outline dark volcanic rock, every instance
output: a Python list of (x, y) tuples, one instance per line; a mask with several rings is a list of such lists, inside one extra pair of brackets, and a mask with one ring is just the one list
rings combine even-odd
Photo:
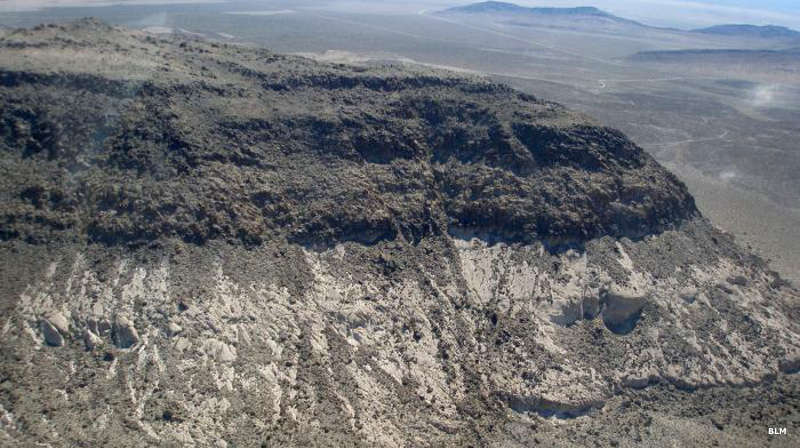
[[(212, 239), (237, 240), (249, 247), (277, 237), (309, 246), (352, 240), (367, 244), (400, 238), (410, 241), (455, 230), (485, 235), (500, 241), (546, 241), (552, 246), (574, 246), (604, 235), (636, 238), (670, 229), (697, 215), (692, 198), (680, 182), (619, 132), (591, 125), (560, 107), (482, 80), (453, 78), (445, 74), (402, 72), (386, 68), (361, 69), (319, 64), (308, 60), (218, 46), (211, 51), (192, 43), (166, 45), (162, 54), (181, 62), (164, 62), (166, 72), (140, 81), (122, 78), (123, 74), (77, 73), (63, 70), (41, 73), (20, 70), (10, 64), (0, 69), (0, 146), (9, 175), (3, 179), (5, 210), (0, 222), (0, 234), (36, 243), (56, 239), (74, 239), (111, 245), (147, 243), (166, 236), (200, 244)], [(12, 33), (0, 45), (10, 46), (19, 37)]]

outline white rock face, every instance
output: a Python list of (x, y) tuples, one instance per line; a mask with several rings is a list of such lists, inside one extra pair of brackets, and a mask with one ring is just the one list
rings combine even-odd
[[(21, 345), (29, 344), (35, 360), (50, 366), (54, 355), (65, 365), (75, 363), (77, 372), (94, 371), (86, 393), (65, 383), (56, 387), (67, 392), (63, 413), (88, 393), (110, 403), (110, 410), (97, 404), (97, 415), (107, 415), (106, 431), (125, 414), (151, 444), (213, 446), (223, 435), (256, 428), (265, 432), (287, 422), (312, 433), (327, 417), (330, 427), (350, 428), (368, 443), (378, 446), (413, 446), (406, 433), (417, 413), (398, 411), (401, 396), (433, 415), (444, 433), (458, 431), (464, 402), (499, 400), (514, 414), (575, 419), (604, 408), (618, 389), (641, 390), (658, 383), (670, 383), (686, 389), (748, 384), (799, 368), (800, 328), (780, 310), (785, 299), (770, 292), (767, 277), (758, 277), (727, 292), (717, 286), (730, 276), (747, 274), (730, 259), (681, 269), (692, 274), (656, 275), (638, 269), (635, 248), (624, 247), (630, 254), (618, 264), (594, 264), (587, 255), (549, 256), (534, 246), (491, 245), (476, 241), (454, 241), (455, 257), (413, 267), (414, 276), (394, 277), (378, 272), (359, 276), (361, 247), (344, 245), (320, 252), (305, 250), (291, 261), (308, 273), (302, 288), (290, 289), (282, 278), (258, 270), (246, 277), (238, 264), (233, 269), (209, 256), (204, 264), (118, 260), (102, 282), (81, 254), (56, 269), (66, 273), (59, 282), (43, 274), (20, 297), (5, 337)], [(53, 315), (37, 324), (47, 344), (63, 348), (36, 352), (41, 343), (32, 322), (53, 309), (62, 309), (70, 325)], [(86, 350), (66, 344), (63, 327), (82, 335)], [(683, 290), (689, 282), (695, 300), (687, 301)], [(276, 258), (267, 267), (290, 262)], [(621, 332), (614, 325), (631, 324)]]

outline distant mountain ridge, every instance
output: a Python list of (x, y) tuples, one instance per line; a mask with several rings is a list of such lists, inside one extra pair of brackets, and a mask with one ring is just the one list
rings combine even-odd
[(742, 36), (768, 38), (800, 38), (800, 32), (783, 26), (769, 25), (761, 26), (745, 24), (725, 24), (692, 30), (692, 32), (730, 36)]
[(693, 49), (671, 50), (663, 50), (643, 51), (635, 53), (632, 58), (643, 56), (658, 55), (783, 55), (800, 53), (800, 47), (776, 50), (764, 49)]
[[(659, 28), (630, 19), (617, 16), (593, 6), (565, 7), (525, 7), (513, 3), (494, 1), (485, 1), (446, 9), (436, 13), (441, 15), (454, 14), (511, 14), (523, 16), (552, 17), (566, 18), (575, 17), (589, 17), (600, 18), (615, 22), (651, 28)], [(724, 24), (703, 28), (688, 30), (687, 32), (728, 36), (754, 37), (771, 39), (792, 38), (800, 38), (800, 32), (787, 27), (774, 25), (728, 24)]]
[(544, 14), (562, 14), (573, 15), (577, 14), (594, 15), (602, 15), (604, 16), (611, 15), (595, 7), (588, 6), (560, 8), (556, 7), (524, 7), (513, 3), (492, 1), (486, 1), (448, 9), (445, 11), (458, 12), (480, 13), (491, 12), (532, 12)]
[(440, 14), (462, 13), (467, 14), (486, 14), (497, 13), (520, 14), (541, 16), (580, 17), (578, 16), (603, 18), (613, 21), (639, 25), (644, 26), (635, 21), (616, 16), (612, 14), (592, 6), (568, 7), (563, 8), (557, 7), (525, 7), (512, 3), (492, 1), (486, 1), (463, 6), (450, 8), (440, 12)]
[(655, 63), (676, 63), (680, 64), (693, 63), (736, 64), (757, 65), (764, 66), (768, 64), (772, 66), (796, 66), (800, 59), (800, 48), (791, 48), (787, 49), (777, 50), (760, 49), (756, 50), (742, 49), (699, 49), (646, 51), (635, 53), (627, 59), (632, 62)]

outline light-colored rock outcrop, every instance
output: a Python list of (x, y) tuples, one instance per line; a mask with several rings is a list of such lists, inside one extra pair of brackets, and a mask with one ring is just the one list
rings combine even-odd
[[(744, 269), (723, 258), (711, 265), (691, 265), (659, 278), (637, 267), (648, 260), (639, 252), (659, 241), (625, 244), (628, 256), (621, 263), (592, 255), (607, 249), (590, 247), (585, 255), (548, 255), (535, 246), (490, 245), (478, 240), (453, 240), (456, 258), (437, 258), (436, 264), (414, 266), (415, 277), (392, 278), (383, 274), (358, 274), (360, 246), (341, 245), (326, 251), (302, 250), (289, 261), (309, 273), (304, 288), (291, 289), (261, 270), (245, 276), (210, 258), (201, 264), (164, 261), (148, 264), (120, 259), (102, 282), (80, 253), (57, 267), (61, 281), (43, 275), (22, 292), (5, 337), (15, 344), (26, 345), (25, 333), (40, 331), (47, 343), (61, 348), (47, 351), (84, 369), (96, 369), (100, 379), (89, 385), (95, 395), (111, 396), (121, 380), (126, 392), (115, 399), (114, 409), (140, 409), (133, 419), (152, 442), (212, 444), (232, 426), (228, 412), (247, 416), (248, 425), (278, 425), (285, 421), (311, 429), (321, 412), (373, 443), (388, 446), (403, 446), (407, 424), (398, 414), (399, 397), (414, 397), (413, 402), (432, 409), (440, 425), (457, 434), (464, 402), (500, 400), (511, 412), (545, 418), (583, 418), (603, 412), (614, 400), (614, 390), (639, 391), (661, 383), (688, 390), (756, 384), (798, 369), (798, 325), (781, 312), (783, 299), (763, 286), (771, 280), (764, 275), (727, 291), (717, 285)], [(83, 344), (68, 344), (62, 333), (65, 323), (47, 311), (57, 309), (72, 317), (69, 330), (82, 335)], [(168, 412), (169, 423), (153, 423), (153, 413)], [(77, 392), (67, 392), (67, 400), (78, 400)]]

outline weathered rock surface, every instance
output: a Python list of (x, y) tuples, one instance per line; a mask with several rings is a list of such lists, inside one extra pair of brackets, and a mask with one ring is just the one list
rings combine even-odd
[(548, 103), (495, 84), (435, 72), (325, 65), (259, 50), (200, 41), (163, 40), (85, 20), (75, 24), (9, 32), (0, 41), (0, 196), (0, 267), (3, 347), (0, 351), (0, 441), (3, 445), (214, 446), (641, 446), (764, 445), (764, 426), (798, 421), (800, 338), (798, 293), (700, 217), (683, 185), (622, 135)]

